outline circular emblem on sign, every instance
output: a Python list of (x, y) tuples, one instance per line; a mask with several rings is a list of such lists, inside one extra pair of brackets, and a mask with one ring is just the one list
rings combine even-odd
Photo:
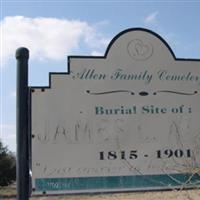
[(153, 52), (153, 48), (151, 44), (143, 41), (140, 39), (136, 39), (132, 40), (128, 43), (127, 48), (128, 53), (132, 59), (139, 61), (146, 60), (152, 56)]

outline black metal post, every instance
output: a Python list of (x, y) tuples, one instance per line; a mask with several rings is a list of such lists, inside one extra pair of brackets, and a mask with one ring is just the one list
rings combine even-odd
[(28, 200), (29, 198), (29, 157), (28, 136), (28, 65), (29, 53), (28, 49), (22, 47), (16, 50), (17, 68), (17, 104), (16, 108), (17, 118), (17, 200)]

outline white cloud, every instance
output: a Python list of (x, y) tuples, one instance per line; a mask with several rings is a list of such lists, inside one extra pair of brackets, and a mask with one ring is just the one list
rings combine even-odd
[(96, 27), (91, 25), (84, 21), (53, 18), (31, 18), (20, 16), (12, 16), (4, 18), (1, 22), (0, 27), (2, 35), (2, 39), (1, 43), (2, 47), (1, 58), (3, 61), (3, 63), (7, 62), (10, 57), (14, 58), (15, 50), (19, 47), (24, 46), (29, 48), (31, 57), (33, 59), (50, 59), (55, 60), (66, 59), (66, 55), (70, 53), (75, 49), (78, 49), (81, 42), (84, 42), (87, 48), (100, 48), (105, 47), (108, 43), (109, 39), (103, 37), (103, 35), (98, 32)]
[(16, 91), (12, 91), (10, 94), (10, 97), (16, 98)]
[(92, 51), (91, 54), (93, 56), (103, 56), (104, 54), (102, 52), (96, 51)]
[(156, 22), (158, 14), (158, 11), (156, 11), (152, 13), (147, 16), (144, 20), (145, 23), (148, 24), (152, 24)]
[(0, 133), (0, 138), (7, 147), (8, 145), (8, 149), (14, 152), (16, 151), (16, 126), (12, 124), (0, 124), (0, 129), (1, 135)]

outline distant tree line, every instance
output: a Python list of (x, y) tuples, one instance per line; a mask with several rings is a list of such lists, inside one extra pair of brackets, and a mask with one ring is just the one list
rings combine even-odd
[(7, 147), (3, 145), (2, 141), (0, 139), (0, 186), (6, 186), (10, 184), (16, 180), (16, 162), (15, 155), (13, 153), (9, 151)]

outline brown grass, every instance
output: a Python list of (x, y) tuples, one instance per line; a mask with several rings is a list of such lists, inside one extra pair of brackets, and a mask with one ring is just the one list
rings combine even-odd
[[(122, 193), (106, 194), (86, 195), (72, 195), (52, 196), (47, 196), (31, 197), (30, 200), (200, 200), (200, 189), (194, 189), (192, 190), (188, 190), (172, 191), (152, 192), (134, 192)], [(16, 191), (15, 187), (11, 186), (13, 187), (0, 187), (0, 200), (15, 200), (16, 198)]]
[(6, 197), (12, 197), (16, 196), (16, 188), (12, 186), (7, 186), (9, 187), (0, 187), (0, 199), (4, 198), (3, 199)]

